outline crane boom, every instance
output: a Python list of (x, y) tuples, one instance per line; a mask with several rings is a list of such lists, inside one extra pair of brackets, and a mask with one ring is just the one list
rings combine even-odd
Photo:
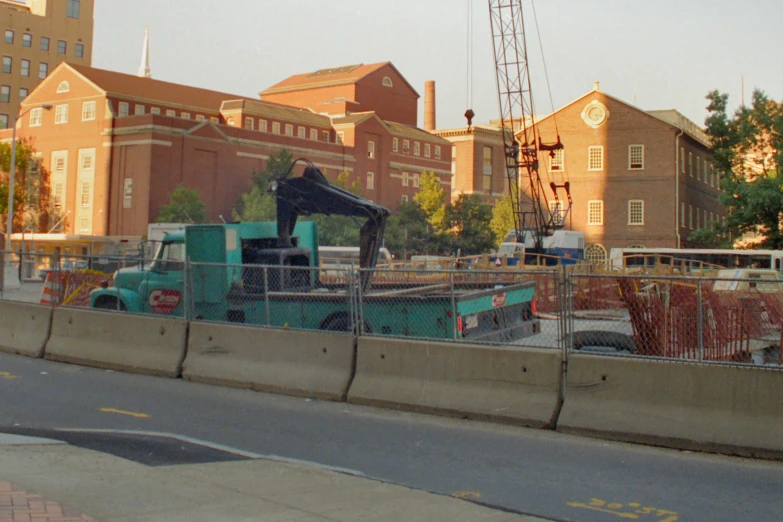
[[(509, 193), (514, 211), (514, 223), (518, 242), (522, 242), (524, 231), (530, 231), (533, 235), (534, 247), (539, 253), (544, 251), (543, 238), (557, 227), (550, 216), (539, 172), (538, 156), (539, 150), (554, 150), (563, 147), (559, 140), (556, 145), (543, 145), (538, 136), (538, 132), (533, 120), (534, 110), (521, 0), (488, 0), (490, 16), (500, 115), (504, 141), (505, 161)], [(520, 190), (520, 172), (526, 173), (527, 187), (525, 191)]]

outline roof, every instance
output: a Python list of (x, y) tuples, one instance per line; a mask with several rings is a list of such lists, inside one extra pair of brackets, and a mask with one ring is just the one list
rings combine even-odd
[(398, 135), (415, 139), (420, 139), (424, 140), (449, 142), (447, 140), (437, 135), (418, 128), (400, 123), (388, 121), (384, 121), (392, 135)]
[(372, 64), (358, 64), (325, 69), (291, 76), (261, 92), (260, 95), (267, 95), (321, 88), (353, 84), (384, 67), (389, 66), (399, 75), (410, 89), (418, 96), (414, 88), (408, 83), (390, 61)]
[(63, 63), (60, 67), (67, 66), (108, 94), (132, 96), (174, 105), (182, 105), (206, 109), (219, 112), (223, 101), (231, 99), (250, 99), (239, 95), (225, 93), (122, 73), (67, 63)]
[(233, 100), (224, 100), (221, 106), (221, 111), (238, 110), (243, 110), (250, 113), (291, 120), (294, 119), (306, 123), (327, 127), (331, 126), (330, 117), (317, 114), (309, 110), (265, 101), (245, 99)]

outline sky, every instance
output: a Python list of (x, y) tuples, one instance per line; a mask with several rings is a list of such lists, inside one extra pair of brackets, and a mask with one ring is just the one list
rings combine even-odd
[[(473, 123), (484, 123), (499, 116), (487, 0), (96, 0), (93, 67), (135, 74), (139, 69), (145, 27), (149, 26), (152, 78), (251, 97), (291, 75), (356, 63), (392, 62), (420, 95), (418, 125), (422, 126), (424, 81), (436, 81), (438, 129), (465, 126), (464, 112), (469, 106), (477, 114)], [(778, 101), (783, 101), (783, 68), (778, 64), (783, 51), (783, 36), (777, 24), (783, 17), (783, 2), (776, 0), (536, 0), (522, 0), (535, 112), (544, 115), (567, 104), (591, 90), (597, 80), (603, 92), (646, 110), (676, 109), (701, 126), (707, 114), (705, 95), (715, 89), (729, 94), (730, 109), (740, 105), (744, 77), (745, 100), (749, 102), (753, 88), (759, 88)], [(547, 87), (544, 60), (551, 90)]]

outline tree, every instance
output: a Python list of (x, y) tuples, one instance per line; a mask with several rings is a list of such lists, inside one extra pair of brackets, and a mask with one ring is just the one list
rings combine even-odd
[[(359, 237), (360, 227), (355, 220), (348, 216), (334, 215), (313, 215), (310, 219), (315, 222), (318, 228), (319, 236), (319, 244), (326, 246), (359, 246)], [(338, 187), (362, 197), (361, 185), (357, 179), (350, 183), (350, 175), (346, 170), (338, 174), (336, 181), (333, 184)]]
[(436, 175), (432, 172), (423, 171), (420, 177), (419, 184), (419, 192), (415, 195), (413, 199), (419, 205), (426, 215), (428, 223), (436, 230), (443, 231), (445, 226), (445, 192), (442, 188), (439, 180)]
[(274, 195), (268, 191), (269, 180), (273, 176), (288, 172), (293, 162), (293, 156), (284, 148), (275, 153), (271, 154), (262, 171), (252, 173), (253, 186), (249, 192), (240, 195), (232, 212), (232, 216), (235, 221), (249, 222), (268, 221), (276, 220), (276, 200)]
[(416, 201), (401, 203), (397, 209), (397, 214), (390, 217), (387, 223), (385, 238), (385, 245), (397, 258), (406, 259), (413, 255), (437, 255), (443, 252), (447, 247), (447, 236), (430, 225), (425, 211)]
[(750, 243), (751, 247), (775, 249), (783, 248), (783, 235), (780, 224), (783, 213), (783, 185), (777, 175), (783, 156), (783, 105), (770, 99), (761, 90), (754, 90), (750, 107), (740, 107), (730, 118), (727, 113), (728, 95), (713, 90), (707, 96), (709, 114), (705, 121), (711, 144), (711, 150), (716, 167), (721, 174), (720, 182), (721, 192), (719, 200), (726, 210), (726, 222), (715, 228), (713, 239), (707, 231), (692, 235), (695, 241), (728, 244), (748, 233), (757, 234), (759, 239)]
[[(21, 140), (16, 147), (16, 161), (14, 191), (14, 231), (23, 231), (47, 232), (55, 213), (51, 205), (50, 183), (49, 172), (42, 168), (39, 156), (27, 140)], [(0, 211), (3, 215), (3, 223), (7, 217), (8, 195), (8, 189), (10, 174), (11, 143), (0, 143), (0, 168), (5, 174), (0, 183)]]
[(492, 208), (482, 201), (480, 196), (474, 194), (468, 195), (462, 193), (453, 204), (448, 206), (446, 210), (446, 221), (450, 227), (452, 238), (452, 247), (463, 255), (469, 255), (485, 253), (495, 246), (495, 235), (490, 227), (490, 222), (492, 215)]
[(204, 223), (206, 216), (206, 207), (204, 203), (200, 198), (200, 192), (196, 189), (189, 189), (180, 183), (170, 195), (170, 202), (161, 208), (156, 222), (163, 223)]
[(510, 197), (506, 196), (502, 200), (498, 201), (492, 211), (492, 216), (490, 224), (491, 229), (495, 235), (495, 245), (498, 246), (502, 243), (509, 231), (514, 230), (515, 226), (514, 212), (513, 203)]

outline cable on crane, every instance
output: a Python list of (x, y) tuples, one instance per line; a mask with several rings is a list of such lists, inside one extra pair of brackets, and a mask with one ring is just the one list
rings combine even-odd
[(468, 131), (470, 131), (472, 125), (472, 121), (475, 114), (470, 107), (472, 106), (473, 84), (473, 30), (472, 21), (473, 17), (472, 8), (472, 0), (467, 0), (467, 35), (466, 77), (466, 105), (468, 108), (464, 115), (468, 123)]

